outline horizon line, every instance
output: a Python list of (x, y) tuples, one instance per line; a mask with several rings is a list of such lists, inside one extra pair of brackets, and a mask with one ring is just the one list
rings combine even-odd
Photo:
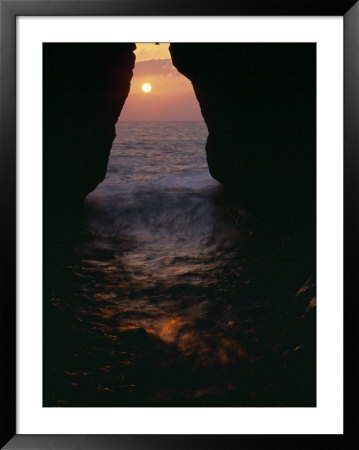
[(115, 123), (124, 122), (203, 122), (205, 123), (204, 119), (182, 119), (164, 120), (157, 120), (159, 119), (153, 120), (149, 119), (143, 120), (120, 120), (120, 119)]

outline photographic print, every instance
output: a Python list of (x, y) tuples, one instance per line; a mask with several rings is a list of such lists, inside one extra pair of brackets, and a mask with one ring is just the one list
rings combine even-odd
[(316, 43), (144, 43), (43, 43), (43, 407), (316, 407)]

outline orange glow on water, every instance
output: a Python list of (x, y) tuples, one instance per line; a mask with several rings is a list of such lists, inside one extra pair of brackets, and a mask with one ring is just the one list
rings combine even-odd
[(176, 338), (179, 328), (183, 326), (184, 322), (181, 318), (177, 317), (168, 320), (163, 323), (160, 330), (158, 334), (161, 339), (167, 342), (174, 342)]

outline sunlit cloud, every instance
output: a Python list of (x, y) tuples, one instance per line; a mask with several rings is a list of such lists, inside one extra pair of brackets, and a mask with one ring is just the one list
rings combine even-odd
[(150, 60), (137, 62), (135, 68), (136, 72), (136, 76), (140, 76), (161, 75), (159, 74), (165, 75), (172, 74), (170, 75), (181, 76), (177, 70), (173, 67), (171, 59), (152, 59)]
[(164, 59), (169, 58), (169, 50), (168, 50), (170, 43), (159, 43), (158, 45), (154, 43), (136, 43), (136, 48), (135, 52), (136, 56), (136, 62), (145, 61), (153, 59)]

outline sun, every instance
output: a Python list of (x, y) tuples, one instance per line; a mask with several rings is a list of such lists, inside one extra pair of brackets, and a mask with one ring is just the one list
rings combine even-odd
[(146, 83), (143, 84), (142, 87), (143, 92), (147, 93), (151, 91), (152, 89), (152, 88), (151, 84), (146, 82)]

